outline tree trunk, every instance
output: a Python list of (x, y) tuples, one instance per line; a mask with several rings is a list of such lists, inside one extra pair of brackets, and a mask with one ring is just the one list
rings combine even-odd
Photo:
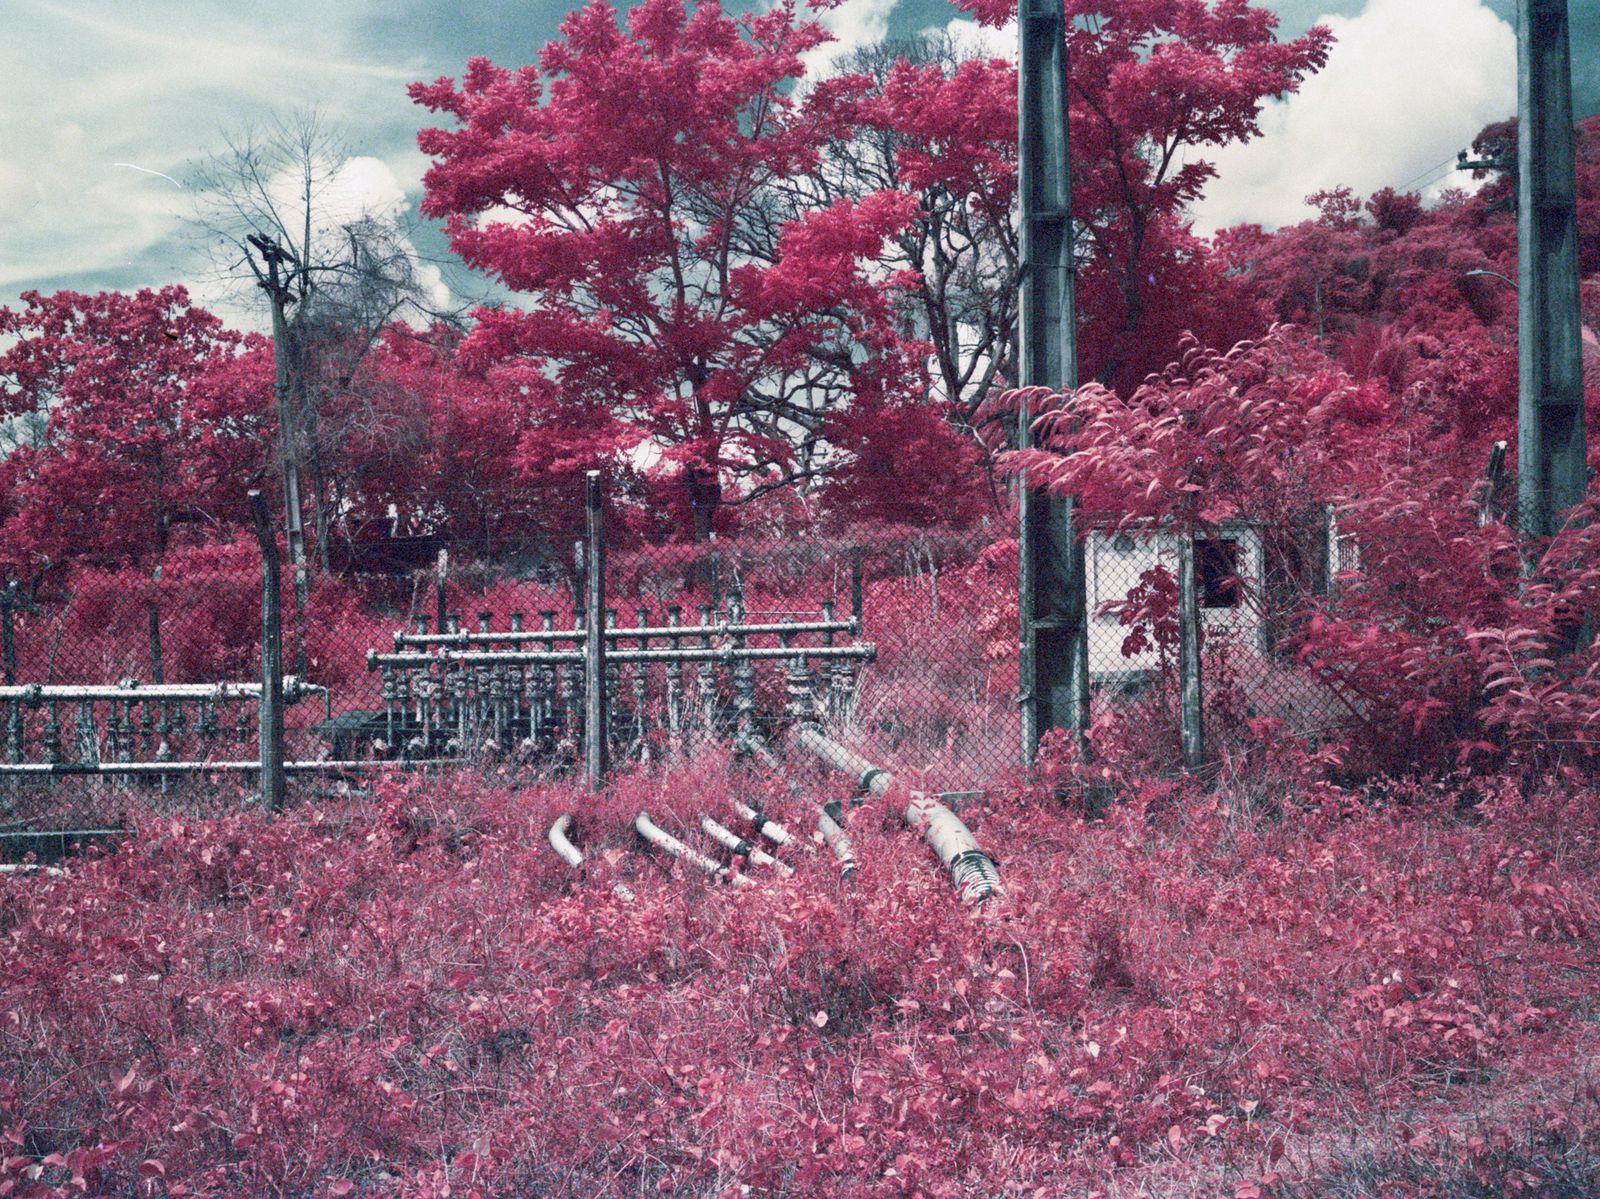
[(692, 516), (694, 540), (698, 543), (711, 540), (714, 528), (714, 520), (722, 500), (720, 484), (715, 472), (698, 466), (685, 467), (684, 479)]

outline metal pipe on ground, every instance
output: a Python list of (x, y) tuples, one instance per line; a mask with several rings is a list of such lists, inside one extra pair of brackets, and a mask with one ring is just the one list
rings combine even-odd
[[(574, 870), (582, 870), (585, 863), (584, 855), (571, 841), (569, 836), (572, 825), (572, 817), (569, 812), (557, 818), (547, 834), (547, 838), (552, 848), (563, 861)], [(620, 881), (612, 883), (612, 891), (623, 901), (632, 901), (635, 897), (634, 892)]]
[(640, 812), (635, 821), (634, 828), (646, 842), (670, 855), (685, 860), (709, 876), (730, 882), (734, 886), (751, 887), (756, 885), (753, 879), (733, 873), (712, 859), (698, 852), (663, 830), (652, 821), (647, 812)]
[(818, 813), (818, 836), (832, 851), (840, 863), (841, 879), (848, 880), (855, 873), (857, 866), (852, 843), (840, 824), (825, 806)]
[[(969, 829), (947, 806), (921, 792), (910, 790), (902, 817), (908, 825), (921, 833), (950, 874), (964, 901), (979, 902), (1002, 893), (998, 871), (993, 859), (982, 849)], [(795, 743), (831, 767), (853, 776), (862, 789), (878, 795), (886, 794), (895, 783), (891, 773), (826, 735), (818, 725), (808, 723), (796, 726), (791, 735)]]
[(572, 822), (572, 815), (564, 814), (557, 819), (548, 832), (548, 841), (557, 854), (573, 869), (581, 869), (584, 863), (584, 856), (569, 840), (568, 835)]
[(806, 842), (797, 838), (782, 824), (769, 819), (753, 807), (741, 801), (734, 801), (733, 806), (736, 812), (743, 818), (756, 826), (760, 834), (775, 845), (782, 847), (796, 847), (811, 852), (813, 847)]
[(735, 855), (741, 856), (753, 863), (774, 868), (787, 877), (794, 873), (793, 868), (725, 827), (707, 815), (701, 814), (700, 825), (703, 831)]
[[(841, 879), (846, 881), (852, 877), (857, 867), (852, 843), (842, 827), (842, 821), (825, 806), (817, 810), (818, 826), (816, 837), (832, 851), (839, 862)], [(782, 764), (760, 736), (749, 734), (740, 740), (740, 746), (774, 771), (783, 774)], [(761, 832), (779, 844), (785, 844), (768, 831), (769, 826), (784, 837), (793, 839), (786, 829), (768, 822), (763, 822)], [(736, 809), (749, 820), (764, 821), (760, 814), (748, 806), (736, 803)], [(799, 788), (790, 780), (789, 785), (792, 794), (799, 798)]]

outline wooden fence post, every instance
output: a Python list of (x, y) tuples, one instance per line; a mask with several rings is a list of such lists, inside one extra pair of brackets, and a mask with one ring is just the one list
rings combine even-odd
[(1203, 766), (1205, 756), (1201, 667), (1201, 624), (1197, 589), (1194, 533), (1182, 530), (1179, 534), (1178, 577), (1179, 679), (1181, 735), (1183, 761), (1186, 768), (1193, 770)]
[(852, 633), (856, 635), (860, 633), (864, 611), (863, 588), (864, 560), (864, 550), (861, 545), (851, 547), (851, 569), (850, 584)]
[(284, 734), (280, 566), (276, 542), (265, 502), (259, 491), (250, 491), (249, 500), (262, 559), (262, 684), (259, 713), (260, 782), (262, 802), (272, 812), (282, 811), (285, 799)]
[(600, 790), (607, 770), (607, 694), (605, 664), (606, 639), (604, 531), (601, 478), (599, 471), (589, 471), (586, 477), (586, 530), (587, 534), (585, 572), (585, 758), (587, 782), (592, 791)]
[(162, 567), (156, 566), (153, 573), (153, 582), (152, 597), (148, 606), (148, 634), (151, 678), (151, 682), (158, 685), (164, 683), (164, 671), (161, 641), (161, 623), (160, 604), (156, 593), (162, 577)]

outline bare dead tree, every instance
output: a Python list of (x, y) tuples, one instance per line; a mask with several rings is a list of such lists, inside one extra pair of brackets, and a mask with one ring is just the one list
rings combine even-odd
[(322, 115), (313, 109), (274, 119), (260, 127), (224, 134), (225, 147), (192, 171), (198, 201), (193, 221), (212, 249), (220, 277), (261, 289), (270, 306), (275, 352), (275, 390), (280, 428), (279, 452), (291, 562), (295, 568), (297, 599), (304, 601), (306, 555), (302, 486), (309, 490), (316, 552), (324, 569), (339, 490), (331, 470), (344, 429), (323, 422), (333, 400), (350, 390), (379, 335), (398, 320), (437, 320), (410, 238), (394, 211), (373, 211), (351, 186), (353, 152)]
[[(885, 268), (918, 272), (919, 282), (904, 298), (904, 325), (933, 347), (933, 398), (948, 403), (953, 420), (975, 437), (979, 410), (999, 381), (1015, 377), (1014, 363), (1020, 250), (1011, 202), (987, 194), (959, 194), (937, 185), (918, 192), (918, 216), (891, 244)], [(817, 170), (797, 185), (811, 190), (823, 201), (861, 196), (879, 190), (905, 190), (897, 158), (908, 142), (893, 130), (873, 126), (832, 144)], [(859, 49), (836, 64), (837, 71), (866, 76), (881, 88), (899, 63), (936, 68), (948, 76), (978, 52), (944, 33), (932, 33), (918, 37), (888, 40)]]

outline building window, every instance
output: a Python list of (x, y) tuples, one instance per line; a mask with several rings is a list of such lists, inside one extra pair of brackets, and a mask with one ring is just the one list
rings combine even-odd
[(1211, 609), (1238, 608), (1242, 601), (1242, 590), (1239, 574), (1240, 545), (1237, 540), (1225, 538), (1196, 538), (1194, 546), (1194, 558), (1197, 590), (1201, 607)]

